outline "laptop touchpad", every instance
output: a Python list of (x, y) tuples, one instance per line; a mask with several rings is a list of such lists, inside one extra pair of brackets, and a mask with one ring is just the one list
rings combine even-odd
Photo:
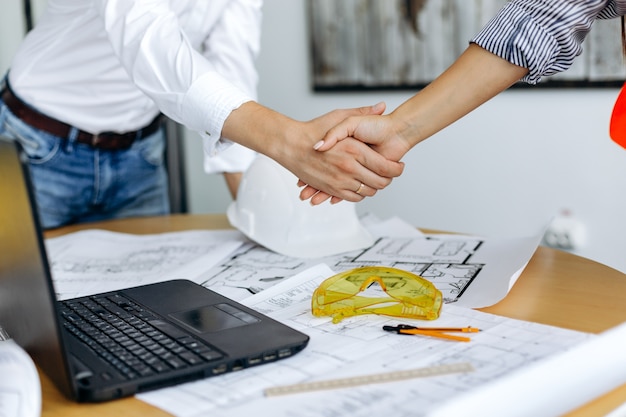
[(215, 332), (222, 330), (252, 324), (261, 320), (229, 304), (216, 304), (218, 305), (205, 306), (181, 312), (174, 313), (169, 315), (173, 319), (191, 329), (199, 333)]

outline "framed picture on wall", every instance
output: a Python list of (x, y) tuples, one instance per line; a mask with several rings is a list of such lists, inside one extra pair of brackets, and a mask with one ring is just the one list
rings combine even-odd
[[(447, 68), (466, 48), (470, 40), (508, 0), (308, 0), (313, 70), (313, 86), (316, 91), (335, 90), (385, 89), (413, 89), (423, 87)], [(583, 45), (583, 53), (569, 70), (543, 79), (539, 86), (548, 87), (610, 87), (621, 86), (626, 78), (626, 67), (622, 58), (620, 19), (597, 20)]]

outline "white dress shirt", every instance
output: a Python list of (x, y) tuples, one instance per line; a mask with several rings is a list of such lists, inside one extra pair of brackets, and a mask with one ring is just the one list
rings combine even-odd
[(27, 36), (16, 54), (9, 73), (9, 82), (18, 96), (43, 113), (89, 132), (96, 133), (107, 131), (125, 132), (135, 130), (147, 124), (160, 112), (203, 136), (206, 153), (205, 169), (210, 172), (238, 171), (246, 169), (255, 153), (235, 144), (223, 156), (213, 157), (232, 143), (220, 136), (224, 121), (232, 111), (244, 103), (256, 99), (257, 73), (254, 63), (260, 47), (261, 0), (48, 0), (47, 6), (36, 27)]

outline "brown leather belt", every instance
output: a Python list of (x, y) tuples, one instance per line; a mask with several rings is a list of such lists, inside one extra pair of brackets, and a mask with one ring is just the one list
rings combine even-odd
[[(95, 134), (79, 130), (76, 139), (77, 142), (91, 146), (95, 148), (106, 150), (124, 150), (130, 148), (135, 140), (140, 140), (156, 132), (161, 126), (163, 116), (159, 115), (148, 125), (141, 129), (135, 131), (122, 133), (106, 132)], [(45, 115), (35, 110), (15, 96), (9, 88), (5, 88), (1, 96), (10, 111), (23, 121), (31, 126), (59, 137), (65, 138), (69, 137), (72, 126)]]

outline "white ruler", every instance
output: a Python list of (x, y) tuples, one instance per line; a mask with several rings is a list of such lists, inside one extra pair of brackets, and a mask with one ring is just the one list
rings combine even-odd
[(396, 371), (352, 377), (330, 380), (326, 380), (267, 388), (264, 392), (266, 396), (276, 396), (307, 392), (321, 390), (336, 389), (378, 383), (391, 382), (415, 378), (429, 377), (454, 373), (459, 373), (470, 372), (474, 370), (473, 366), (469, 363), (463, 361), (462, 363), (446, 364), (408, 370), (400, 371)]

